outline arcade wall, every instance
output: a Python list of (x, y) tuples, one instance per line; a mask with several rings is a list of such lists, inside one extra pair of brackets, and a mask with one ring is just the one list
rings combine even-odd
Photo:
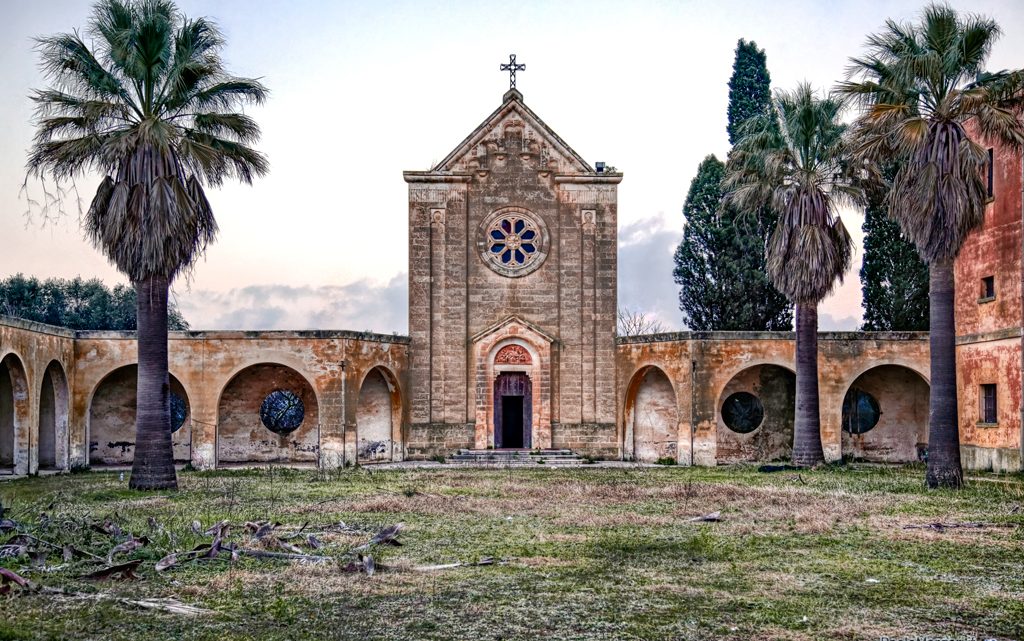
[[(175, 459), (202, 468), (269, 462), (331, 466), (363, 460), (403, 458), (408, 352), (408, 337), (341, 331), (267, 331), (263, 332), (170, 332), (169, 345), (171, 408)], [(67, 469), (89, 465), (131, 464), (134, 448), (136, 343), (131, 332), (74, 332), (11, 319), (0, 319), (0, 442), (13, 442), (12, 462), (0, 457), (0, 467), (20, 474), (44, 468)]]
[[(176, 332), (170, 336), (170, 356), (172, 415), (179, 424), (174, 437), (176, 459), (201, 468), (270, 463), (333, 466), (445, 455), (465, 443), (440, 429), (414, 450), (410, 422), (408, 338), (351, 332)], [(553, 424), (555, 442), (574, 441), (578, 452), (605, 458), (647, 461), (671, 458), (682, 464), (710, 465), (787, 459), (792, 442), (794, 343), (788, 333), (675, 333), (619, 339), (616, 351), (616, 390), (609, 393), (618, 410), (615, 425), (573, 425), (566, 434)], [(0, 470), (19, 474), (37, 470), (130, 463), (133, 451), (135, 343), (129, 332), (73, 332), (5, 318), (0, 321), (0, 441)], [(826, 457), (883, 462), (912, 462), (922, 458), (927, 439), (929, 359), (927, 333), (823, 333), (818, 336), (822, 435)], [(1018, 470), (1020, 433), (1013, 434), (1018, 406), (1004, 407), (996, 426), (984, 430), (961, 424), (965, 468)], [(260, 412), (267, 399), (283, 390), (302, 403), (302, 419), (269, 429)], [(1012, 385), (1018, 354), (1012, 348), (993, 375), (999, 384)]]

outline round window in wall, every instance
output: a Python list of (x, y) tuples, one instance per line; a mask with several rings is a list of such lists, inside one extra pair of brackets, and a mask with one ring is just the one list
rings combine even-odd
[(170, 401), (171, 429), (172, 433), (177, 432), (184, 424), (187, 417), (188, 410), (185, 400), (178, 394), (171, 392), (170, 397)]
[(748, 392), (738, 392), (730, 395), (724, 402), (721, 410), (723, 421), (730, 430), (743, 434), (752, 432), (760, 426), (764, 417), (764, 408), (758, 397)]
[(864, 434), (876, 426), (880, 418), (881, 413), (878, 401), (870, 394), (860, 389), (853, 388), (845, 395), (842, 411), (842, 430), (852, 435)]
[(300, 398), (291, 391), (278, 389), (271, 392), (264, 400), (260, 408), (260, 419), (264, 426), (271, 431), (283, 435), (289, 434), (298, 428), (304, 420), (304, 406)]
[(547, 235), (545, 226), (539, 218), (520, 208), (504, 208), (496, 212), (484, 221), (480, 229), (481, 238), (480, 243), (481, 257), (490, 268), (498, 273), (506, 276), (515, 277), (526, 275), (538, 268), (546, 256)]

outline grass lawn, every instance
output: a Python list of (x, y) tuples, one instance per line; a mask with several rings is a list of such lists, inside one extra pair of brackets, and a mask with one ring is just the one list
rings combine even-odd
[[(0, 483), (0, 499), (21, 531), (58, 545), (45, 560), (21, 556), (0, 561), (35, 585), (0, 597), (0, 639), (210, 640), (247, 639), (472, 639), (867, 639), (921, 637), (1022, 639), (1024, 627), (1024, 477), (980, 477), (959, 493), (925, 491), (923, 467), (885, 468), (852, 465), (807, 472), (758, 473), (755, 468), (659, 468), (346, 470), (328, 474), (284, 469), (180, 473), (178, 493), (134, 493), (113, 473), (87, 473)], [(307, 553), (335, 558), (317, 562), (221, 555), (211, 560), (186, 561), (159, 573), (154, 566), (165, 555), (212, 542), (202, 531), (223, 519), (232, 525), (223, 543), (286, 554), (277, 537)], [(151, 539), (147, 546), (114, 555), (114, 564), (141, 558), (137, 580), (85, 580), (80, 577), (103, 567), (109, 552), (130, 534)], [(353, 548), (367, 542), (380, 528), (403, 522), (400, 547), (372, 546), (376, 573), (345, 572)], [(189, 616), (144, 609), (123, 600), (170, 598), (208, 611)], [(507, 563), (423, 571), (426, 565), (477, 561), (484, 557)], [(245, 522), (279, 522), (270, 535), (255, 541)], [(905, 528), (934, 523), (983, 522), (986, 527)], [(103, 558), (77, 557), (65, 563), (60, 545)], [(0, 534), (0, 543), (26, 541), (10, 530)], [(691, 520), (718, 510), (720, 522)], [(323, 547), (316, 551), (305, 536), (312, 531)]]

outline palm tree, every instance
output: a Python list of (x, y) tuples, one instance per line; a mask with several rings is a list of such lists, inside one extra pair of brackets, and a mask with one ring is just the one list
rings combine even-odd
[(172, 453), (169, 402), (167, 318), (168, 289), (175, 277), (190, 270), (218, 230), (203, 185), (219, 185), (228, 177), (248, 183), (268, 170), (267, 158), (249, 146), (259, 139), (259, 128), (251, 118), (234, 110), (247, 103), (263, 103), (268, 91), (256, 80), (229, 76), (219, 55), (225, 41), (210, 20), (185, 18), (168, 0), (102, 0), (96, 4), (87, 31), (94, 46), (88, 46), (76, 32), (41, 38), (36, 43), (50, 88), (34, 92), (37, 131), (27, 164), (31, 174), (61, 182), (95, 170), (104, 176), (85, 218), (86, 235), (133, 284), (137, 291), (138, 367), (136, 446), (130, 486), (139, 490), (177, 487)]
[(986, 189), (981, 172), (988, 158), (985, 148), (973, 139), (966, 125), (986, 139), (1020, 149), (1024, 141), (1024, 127), (1007, 99), (1020, 88), (1021, 71), (986, 73), (983, 68), (1000, 28), (993, 20), (973, 15), (962, 16), (946, 5), (934, 4), (925, 7), (919, 24), (900, 24), (889, 20), (882, 32), (868, 37), (865, 56), (853, 59), (847, 81), (839, 85), (839, 92), (860, 102), (863, 109), (853, 129), (858, 155), (877, 165), (893, 161), (899, 168), (891, 183), (887, 198), (890, 213), (899, 223), (903, 234), (914, 243), (929, 266), (931, 384), (927, 478), (928, 487), (959, 487), (962, 483), (959, 442), (954, 325), (954, 261), (967, 235), (983, 222)]
[(732, 193), (727, 197), (747, 212), (769, 205), (778, 213), (778, 223), (766, 246), (768, 276), (774, 285), (796, 306), (796, 413), (794, 431), (793, 462), (798, 465), (815, 465), (824, 461), (820, 430), (817, 365), (817, 305), (841, 281), (851, 262), (852, 241), (835, 209), (840, 203), (860, 204), (864, 194), (853, 179), (848, 165), (849, 149), (839, 118), (845, 103), (834, 95), (817, 96), (809, 84), (801, 84), (793, 92), (777, 91), (773, 100), (774, 112), (748, 120), (743, 137), (734, 148), (728, 163), (725, 188)]

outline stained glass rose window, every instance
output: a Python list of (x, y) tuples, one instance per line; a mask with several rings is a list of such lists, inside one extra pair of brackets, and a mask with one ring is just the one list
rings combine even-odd
[(300, 398), (290, 390), (273, 390), (264, 400), (259, 411), (261, 421), (266, 428), (273, 432), (283, 435), (289, 434), (300, 426), (304, 418), (304, 406)]
[(489, 232), (490, 238), (490, 252), (498, 256), (501, 262), (512, 267), (524, 265), (536, 255), (538, 234), (530, 222), (522, 218), (509, 217), (499, 219)]
[(170, 396), (171, 432), (173, 433), (178, 431), (184, 424), (187, 418), (188, 410), (186, 401), (177, 393), (171, 392)]
[(842, 408), (842, 430), (852, 435), (864, 434), (874, 428), (879, 421), (881, 413), (880, 406), (874, 396), (860, 389), (853, 388), (846, 394)]
[(510, 208), (498, 212), (490, 217), (483, 226), (484, 235), (482, 256), (492, 269), (506, 276), (520, 276), (531, 272), (538, 267), (545, 257), (546, 231), (538, 219), (518, 208)]
[(723, 421), (730, 430), (743, 434), (752, 432), (760, 426), (764, 418), (764, 408), (759, 398), (748, 392), (737, 392), (729, 396), (724, 402), (721, 410)]

